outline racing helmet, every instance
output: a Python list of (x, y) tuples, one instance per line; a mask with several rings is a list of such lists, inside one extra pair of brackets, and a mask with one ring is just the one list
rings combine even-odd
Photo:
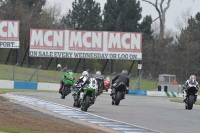
[(128, 71), (126, 70), (122, 70), (122, 74), (124, 74), (128, 75)]
[(87, 71), (83, 71), (82, 74), (82, 76), (89, 76), (88, 72)]
[(196, 80), (196, 76), (195, 75), (191, 75), (189, 79), (192, 80)]
[(102, 72), (98, 71), (97, 70), (96, 75), (101, 75), (101, 73)]
[(72, 70), (67, 70), (67, 73), (72, 72)]
[(105, 79), (110, 81), (110, 78), (109, 77), (105, 77), (107, 78)]
[(190, 84), (196, 84), (196, 76), (195, 75), (191, 75), (189, 81)]

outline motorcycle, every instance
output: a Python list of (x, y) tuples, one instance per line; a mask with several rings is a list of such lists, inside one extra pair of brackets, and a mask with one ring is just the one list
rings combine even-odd
[(127, 95), (127, 91), (126, 86), (123, 82), (120, 82), (117, 87), (116, 86), (114, 90), (113, 88), (114, 93), (113, 91), (112, 100), (112, 105), (119, 105), (120, 101), (124, 99), (123, 98), (126, 92)]
[(103, 94), (104, 85), (102, 84), (104, 84), (101, 78), (96, 78), (98, 86), (98, 87), (97, 91), (96, 96), (99, 96), (102, 92)]
[(108, 91), (108, 90), (110, 87), (110, 80), (106, 79), (104, 79), (104, 88), (107, 93)]
[(77, 108), (81, 107), (80, 98), (81, 85), (77, 84), (74, 86), (74, 88), (76, 92), (73, 94), (74, 102), (73, 106), (75, 107), (79, 107)]
[(191, 110), (193, 107), (193, 105), (196, 101), (196, 95), (195, 95), (198, 91), (196, 87), (196, 82), (189, 82), (188, 88), (185, 90), (187, 93), (185, 103), (185, 109)]
[(71, 88), (70, 90), (71, 86), (68, 82), (64, 84), (62, 88), (62, 92), (61, 97), (63, 99), (65, 99), (66, 96), (71, 93)]
[(86, 84), (83, 88), (83, 92), (80, 92), (80, 96), (81, 110), (86, 111), (87, 111), (90, 106), (95, 103), (96, 98), (95, 93), (95, 91), (97, 87), (97, 80), (96, 82), (95, 78), (90, 78), (89, 84)]

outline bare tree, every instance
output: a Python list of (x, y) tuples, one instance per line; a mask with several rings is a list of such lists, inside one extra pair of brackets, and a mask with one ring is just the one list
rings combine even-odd
[(171, 0), (167, 0), (167, 5), (164, 9), (163, 6), (163, 4), (165, 0), (161, 0), (161, 3), (158, 3), (158, 0), (155, 1), (155, 3), (153, 3), (148, 0), (141, 0), (148, 3), (154, 6), (159, 15), (160, 27), (160, 34), (159, 39), (162, 40), (163, 40), (164, 36), (165, 23), (166, 19), (166, 12), (170, 6), (170, 4)]
[(45, 8), (44, 6), (44, 10), (48, 15), (48, 16), (52, 23), (53, 21), (53, 24), (58, 24), (61, 17), (62, 17), (61, 12), (61, 5), (58, 3), (57, 3), (53, 5), (48, 4), (50, 5), (46, 4)]
[(175, 20), (175, 25), (177, 29), (181, 31), (183, 28), (188, 26), (188, 20), (192, 15), (192, 8), (188, 8), (188, 9), (182, 12), (180, 17), (177, 17), (176, 22)]

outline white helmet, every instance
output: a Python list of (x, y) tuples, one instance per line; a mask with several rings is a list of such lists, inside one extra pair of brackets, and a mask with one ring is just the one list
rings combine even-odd
[(110, 78), (108, 77), (105, 78), (110, 81)]
[(87, 71), (83, 71), (82, 74), (82, 76), (88, 76), (89, 75)]
[(101, 75), (101, 73), (102, 72), (98, 71), (97, 70), (96, 75)]

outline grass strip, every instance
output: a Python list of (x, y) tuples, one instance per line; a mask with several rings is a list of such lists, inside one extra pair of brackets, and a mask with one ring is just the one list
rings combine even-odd
[(20, 129), (8, 128), (4, 127), (0, 127), (0, 131), (10, 133), (43, 133), (41, 132), (33, 131)]

